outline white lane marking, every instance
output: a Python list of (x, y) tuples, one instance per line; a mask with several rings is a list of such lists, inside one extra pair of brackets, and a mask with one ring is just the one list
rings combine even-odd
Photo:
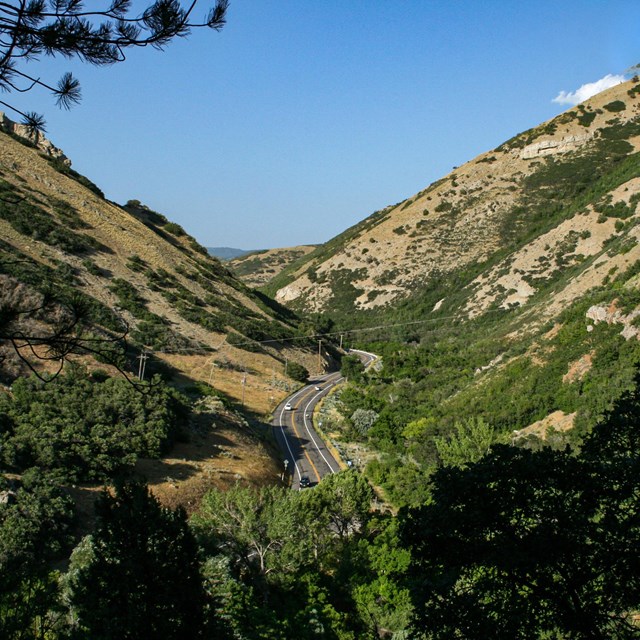
[(303, 476), (302, 475), (298, 466), (297, 462), (290, 445), (289, 440), (284, 429), (283, 421), (284, 409), (281, 409), (279, 420), (279, 425), (282, 429), (281, 433), (284, 438), (285, 443), (290, 454), (291, 458), (299, 479)]
[(327, 459), (318, 445), (312, 434), (307, 421), (307, 409), (315, 399), (323, 393), (321, 390), (311, 397), (304, 410), (304, 415), (303, 417), (304, 425), (310, 438), (317, 450), (320, 455), (330, 469), (331, 473), (335, 473), (334, 469)]
[[(337, 384), (344, 379), (341, 375), (334, 380), (328, 381), (333, 374), (328, 374), (321, 378), (326, 383), (329, 381), (327, 387), (313, 396), (304, 409), (303, 420), (304, 425), (312, 442), (332, 473), (335, 473), (335, 471), (322, 452), (312, 435), (307, 422), (306, 410), (310, 403), (319, 395), (328, 388)], [(296, 397), (311, 387), (311, 385), (307, 385), (295, 393), (287, 398), (286, 402), (281, 406), (279, 418), (279, 427), (283, 428), (283, 417), (285, 413), (284, 405), (292, 402)], [(293, 453), (285, 430), (283, 429), (281, 432), (299, 478), (300, 479), (302, 475)], [(374, 355), (366, 352), (351, 349), (367, 355), (374, 360), (378, 357)], [(293, 420), (296, 420), (294, 415)]]
[[(284, 407), (287, 402), (288, 404), (312, 385), (307, 385), (288, 398), (280, 410), (279, 419), (278, 417), (279, 425), (282, 429), (281, 433), (284, 439), (286, 445), (289, 452), (299, 479), (303, 476), (297, 463), (289, 442), (286, 432), (284, 429), (283, 418), (285, 411)], [(314, 444), (325, 461), (333, 473), (335, 472), (318, 447), (310, 432), (306, 423), (306, 413), (304, 419), (304, 423)], [(340, 377), (335, 381), (329, 382), (329, 387), (338, 383), (342, 378)], [(326, 380), (333, 374), (328, 374)], [(295, 415), (292, 419), (295, 420)]]

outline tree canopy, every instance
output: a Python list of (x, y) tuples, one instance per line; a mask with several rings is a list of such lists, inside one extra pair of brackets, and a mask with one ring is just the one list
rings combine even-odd
[(477, 462), (462, 467), (444, 466), (433, 477), (431, 502), (401, 514), (403, 537), (413, 553), (409, 580), (420, 626), (431, 629), (429, 638), (472, 637), (516, 638), (543, 637), (592, 638), (636, 638), (638, 630), (632, 616), (640, 604), (637, 549), (640, 544), (638, 522), (639, 503), (638, 480), (639, 463), (637, 418), (640, 400), (637, 390), (626, 394), (585, 440), (581, 453), (543, 449), (536, 451), (499, 445)]
[(88, 633), (85, 637), (109, 639), (116, 638), (140, 639), (145, 638), (197, 638), (202, 627), (203, 593), (197, 555), (197, 545), (186, 521), (186, 515), (183, 510), (174, 511), (162, 507), (145, 486), (138, 484), (126, 484), (117, 487), (114, 496), (105, 491), (97, 504), (98, 525), (95, 533), (78, 548), (71, 559), (71, 569), (68, 578), (71, 602), (79, 628)]

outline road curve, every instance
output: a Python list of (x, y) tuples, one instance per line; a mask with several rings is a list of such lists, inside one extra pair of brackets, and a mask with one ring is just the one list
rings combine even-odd
[[(301, 477), (308, 477), (311, 486), (315, 485), (326, 475), (337, 472), (341, 467), (313, 426), (313, 413), (317, 404), (336, 385), (341, 383), (344, 379), (339, 372), (333, 372), (316, 378), (282, 402), (277, 408), (274, 414), (273, 426), (276, 440), (283, 454), (283, 470), (292, 475), (292, 488), (299, 489)], [(378, 357), (373, 354), (357, 350), (350, 350), (361, 358), (366, 368)]]

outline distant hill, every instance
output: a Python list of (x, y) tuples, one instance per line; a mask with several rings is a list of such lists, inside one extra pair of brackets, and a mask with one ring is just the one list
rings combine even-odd
[(274, 249), (250, 252), (230, 260), (226, 266), (231, 272), (249, 286), (254, 287), (261, 287), (267, 285), (270, 281), (293, 263), (315, 250), (316, 245), (305, 245), (295, 247)]
[(256, 250), (246, 250), (227, 247), (207, 247), (207, 250), (210, 255), (220, 259), (226, 261), (251, 253)]

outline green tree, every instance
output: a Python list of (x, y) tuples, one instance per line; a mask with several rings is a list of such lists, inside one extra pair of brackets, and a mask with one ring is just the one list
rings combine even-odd
[(306, 539), (300, 532), (298, 524), (300, 505), (297, 493), (277, 487), (265, 487), (259, 490), (235, 485), (226, 491), (212, 490), (203, 499), (200, 511), (193, 519), (193, 525), (207, 547), (213, 552), (229, 556), (238, 575), (246, 579), (261, 591), (264, 599), (268, 599), (270, 584), (282, 582), (310, 561)]
[(295, 380), (301, 382), (307, 382), (309, 378), (309, 371), (302, 365), (298, 363), (294, 362), (290, 362), (287, 366), (287, 372), (290, 377)]
[(71, 541), (71, 529), (74, 514), (72, 501), (64, 492), (34, 469), (24, 474), (20, 483), (10, 482), (0, 475), (0, 638), (43, 638), (55, 621), (54, 611), (60, 615), (61, 607), (58, 601), (58, 588), (56, 574), (51, 571), (50, 563), (63, 557)]
[(492, 447), (498, 440), (498, 436), (494, 429), (481, 418), (470, 418), (455, 424), (454, 431), (447, 437), (442, 436), (434, 438), (435, 445), (442, 464), (450, 466), (462, 466), (468, 463), (476, 462), (489, 453)]
[(358, 356), (354, 355), (347, 356), (344, 356), (341, 361), (341, 375), (353, 382), (361, 381), (364, 370), (364, 365)]
[(197, 554), (197, 545), (182, 510), (173, 511), (162, 507), (145, 486), (138, 484), (127, 484), (118, 487), (113, 497), (105, 490), (97, 504), (98, 523), (95, 532), (71, 563), (69, 583), (71, 609), (78, 631), (93, 639), (179, 639), (199, 637), (203, 624), (204, 595)]
[(366, 436), (371, 427), (373, 426), (377, 419), (379, 414), (375, 412), (376, 411), (359, 408), (351, 415), (351, 422), (358, 433), (362, 436)]
[(361, 564), (365, 574), (363, 579), (358, 578), (353, 593), (355, 606), (364, 624), (376, 638), (394, 634), (393, 637), (405, 637), (397, 634), (408, 633), (413, 617), (413, 605), (409, 589), (402, 583), (410, 565), (410, 553), (400, 542), (398, 535), (398, 519), (393, 517), (375, 517), (369, 524), (367, 537), (360, 542), (365, 551), (365, 557)]
[(368, 522), (373, 494), (371, 488), (363, 475), (353, 469), (331, 474), (325, 477), (314, 490), (310, 499), (315, 503), (316, 514), (328, 523), (330, 530), (344, 539), (362, 530)]
[(67, 373), (46, 384), (34, 378), (17, 380), (12, 387), (12, 395), (0, 394), (0, 415), (4, 413), (7, 419), (3, 437), (4, 443), (0, 459), (9, 468), (20, 470), (33, 466), (45, 469), (61, 478), (73, 481), (111, 477), (134, 463), (139, 456), (157, 457), (169, 447), (186, 421), (187, 408), (183, 398), (158, 380), (146, 394), (142, 394), (121, 378), (93, 379), (83, 369), (71, 368)]

